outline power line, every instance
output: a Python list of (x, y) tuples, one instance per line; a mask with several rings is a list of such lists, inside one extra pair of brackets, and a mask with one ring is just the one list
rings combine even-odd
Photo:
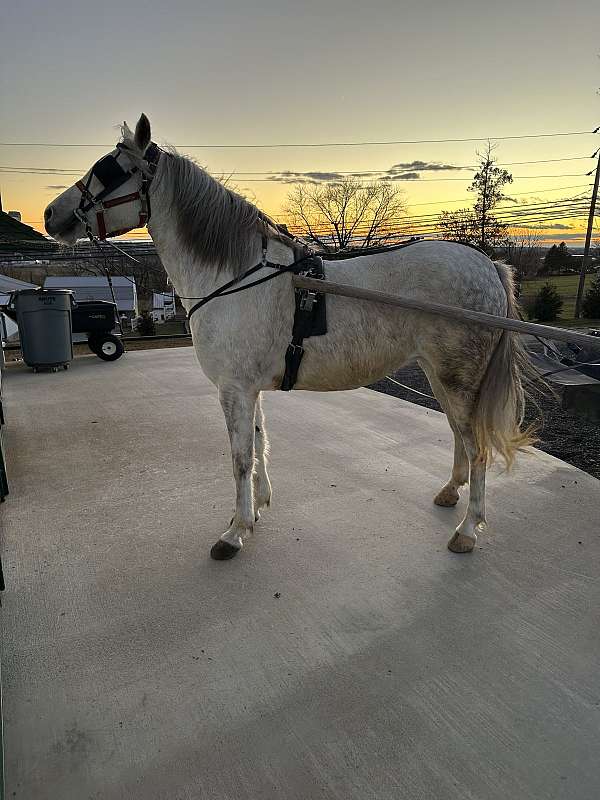
[[(398, 183), (404, 182), (409, 183), (414, 182), (418, 183), (435, 182), (462, 181), (462, 182), (472, 180), (471, 176), (459, 178), (398, 178), (394, 181), (391, 175), (388, 180)], [(289, 185), (302, 182), (310, 182), (311, 178), (291, 178), (287, 179), (277, 178), (258, 178), (254, 179), (245, 179), (240, 183), (253, 183), (260, 182), (279, 183), (283, 185)], [(512, 176), (513, 180), (534, 179), (542, 179), (562, 177), (586, 177), (588, 173), (560, 173), (562, 174), (540, 175)], [(331, 181), (323, 180), (324, 183), (331, 182), (335, 182), (335, 177)], [(386, 180), (385, 176), (376, 180)], [(397, 173), (398, 176), (403, 173)], [(235, 178), (235, 174), (231, 177)]]
[[(488, 136), (472, 137), (410, 140), (358, 141), (354, 142), (308, 142), (249, 144), (187, 144), (175, 145), (178, 147), (194, 149), (257, 149), (280, 148), (309, 147), (313, 148), (326, 147), (348, 147), (443, 143), (487, 141), (503, 141), (510, 140), (578, 136), (598, 133), (600, 126), (594, 130), (512, 135), (502, 136)], [(112, 144), (72, 143), (25, 142), (0, 142), (0, 146), (11, 147), (15, 146), (26, 147), (112, 147)]]
[[(81, 175), (80, 171), (71, 173), (51, 171), (39, 171), (7, 167), (1, 166), (0, 173), (15, 174), (31, 174), (43, 176), (65, 176), (68, 174)], [(288, 180), (284, 175), (284, 180), (280, 177), (268, 178), (245, 179), (242, 183), (254, 183), (259, 182), (280, 183), (283, 185), (288, 185), (305, 181), (310, 181), (310, 178), (296, 178), (290, 177)], [(399, 178), (394, 182), (416, 182), (423, 183), (430, 182), (467, 181), (471, 180), (471, 176), (467, 176), (460, 178)], [(562, 174), (538, 175), (513, 176), (513, 180), (537, 179), (542, 179), (568, 177), (586, 177), (587, 173), (560, 173)], [(394, 179), (391, 177), (382, 177), (377, 180)], [(330, 181), (324, 180), (325, 183)], [(400, 175), (403, 173), (396, 173)]]
[[(585, 200), (566, 200), (545, 204), (529, 204), (513, 210), (509, 208), (499, 209), (493, 214), (497, 221), (509, 227), (527, 224), (550, 222), (562, 219), (575, 219), (585, 217), (587, 213), (587, 205)], [(394, 220), (390, 220), (386, 230), (393, 235), (398, 235), (405, 230), (405, 235), (415, 235), (433, 232), (440, 230), (440, 214), (430, 214), (426, 215), (407, 217), (398, 217)], [(331, 234), (332, 227), (322, 222), (312, 227), (314, 235), (326, 237)], [(354, 234), (358, 235), (366, 233), (370, 230), (370, 223), (364, 223), (353, 228)], [(289, 226), (297, 232), (305, 229), (296, 225)], [(393, 229), (388, 226), (395, 225)]]
[[(569, 189), (586, 188), (591, 184), (578, 184), (568, 186), (556, 187), (549, 189), (521, 192), (516, 193), (512, 192), (510, 193), (514, 196), (532, 195), (536, 196), (539, 194), (557, 191), (564, 191)], [(473, 197), (464, 197), (466, 198), (446, 201), (440, 201), (417, 203), (408, 203), (409, 207), (441, 205), (472, 201)]]
[[(558, 191), (564, 191), (569, 189), (588, 188), (590, 184), (578, 184), (568, 186), (556, 187), (548, 189), (524, 192), (512, 193), (512, 196), (536, 196), (540, 194)], [(442, 205), (447, 205), (472, 201), (473, 197), (466, 197), (453, 200), (437, 201), (418, 203), (409, 203), (408, 208)], [(28, 224), (35, 224), (43, 222), (42, 218), (34, 220), (21, 220)], [(277, 219), (284, 220), (283, 216)]]
[[(586, 207), (587, 199), (562, 199), (564, 200), (551, 201), (544, 203), (535, 203), (504, 207), (494, 210), (493, 216), (497, 218), (507, 215), (512, 218), (516, 218), (523, 214), (535, 212), (555, 211), (572, 209), (577, 210), (581, 207)], [(423, 221), (433, 219), (439, 219), (441, 212), (428, 214), (400, 216), (393, 218), (401, 223), (408, 221), (412, 222)], [(467, 209), (467, 213), (472, 213), (472, 209)], [(365, 223), (368, 228), (370, 223)], [(288, 221), (292, 218), (287, 216)]]
[[(507, 218), (497, 221), (509, 228), (535, 224), (550, 223), (561, 220), (576, 219), (583, 219), (586, 215), (586, 209), (582, 208), (576, 212), (571, 211), (560, 213), (553, 212), (539, 213), (534, 213), (515, 218)], [(392, 227), (388, 226), (380, 231), (379, 235), (385, 234), (401, 235), (422, 235), (429, 232), (441, 231), (445, 230), (439, 219), (435, 220), (414, 222), (409, 219), (399, 221)], [(331, 235), (333, 231), (332, 225), (325, 228), (310, 228), (315, 235), (324, 238)], [(370, 230), (369, 225), (353, 227), (352, 233), (356, 235), (366, 234)], [(293, 226), (291, 229), (298, 233), (306, 229)]]
[[(315, 175), (326, 173), (334, 175), (365, 176), (401, 175), (405, 172), (422, 172), (433, 171), (474, 170), (478, 169), (480, 165), (438, 165), (434, 162), (429, 162), (435, 166), (413, 167), (407, 166), (395, 171), (393, 167), (388, 169), (358, 170), (307, 170), (301, 171), (288, 169), (284, 170), (254, 171), (234, 171), (230, 173), (232, 178), (243, 176), (271, 176), (276, 180), (289, 177), (290, 179), (296, 176), (310, 178)], [(40, 167), (20, 165), (1, 165), (0, 171), (49, 175), (80, 175), (86, 172), (86, 168), (68, 168)], [(499, 163), (498, 167), (545, 163), (556, 163), (579, 160), (588, 160), (588, 156)], [(230, 172), (227, 170), (211, 169), (212, 176)]]
[[(342, 175), (359, 176), (363, 175), (375, 177), (379, 175), (399, 175), (405, 172), (416, 172), (466, 170), (478, 170), (481, 165), (436, 165), (436, 161), (429, 163), (435, 166), (412, 166), (408, 165), (395, 172), (393, 167), (388, 169), (377, 169), (361, 171), (327, 170), (305, 170), (301, 171), (291, 170), (277, 170), (248, 172), (238, 171), (231, 171), (231, 177), (254, 175), (277, 176), (285, 177), (304, 176), (310, 177), (315, 174), (330, 173), (336, 175)], [(495, 163), (495, 166), (503, 167), (508, 166), (545, 163), (553, 163), (580, 160), (589, 160), (589, 156), (575, 157), (499, 163)], [(211, 173), (221, 174), (230, 171), (211, 169)]]

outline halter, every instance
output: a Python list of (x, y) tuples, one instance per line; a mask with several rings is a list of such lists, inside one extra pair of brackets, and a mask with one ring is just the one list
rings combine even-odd
[[(118, 157), (125, 146), (121, 143), (116, 144), (117, 154), (105, 156), (93, 165), (86, 184), (79, 180), (75, 185), (82, 195), (79, 207), (73, 211), (75, 217), (84, 224), (86, 232), (92, 242), (98, 240), (105, 241), (108, 236), (117, 236), (128, 232), (137, 227), (144, 227), (151, 219), (151, 211), (149, 189), (156, 172), (159, 160), (163, 151), (152, 141), (145, 152), (143, 159), (148, 167), (148, 174), (142, 171), (142, 181), (139, 191), (105, 200), (103, 199), (110, 195), (140, 170), (135, 166), (125, 171), (118, 162)], [(137, 224), (130, 227), (107, 231), (104, 212), (114, 206), (140, 201), (139, 219)], [(88, 215), (91, 210), (95, 210), (99, 236), (94, 237)], [(96, 195), (92, 194), (89, 188), (93, 176), (105, 187)]]

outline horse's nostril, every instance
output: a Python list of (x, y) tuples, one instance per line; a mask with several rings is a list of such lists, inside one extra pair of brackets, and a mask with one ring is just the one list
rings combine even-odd
[(44, 214), (44, 218), (45, 222), (47, 222), (51, 219), (53, 212), (52, 208), (50, 207), (49, 207), (45, 209)]

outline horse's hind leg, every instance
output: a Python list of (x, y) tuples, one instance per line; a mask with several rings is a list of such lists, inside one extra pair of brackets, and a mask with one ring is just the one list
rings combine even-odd
[(451, 475), (448, 481), (442, 488), (434, 498), (434, 503), (439, 506), (446, 507), (454, 507), (457, 503), (459, 499), (459, 488), (468, 483), (469, 477), (469, 463), (460, 432), (453, 428), (454, 440), (454, 454), (453, 465)]
[(454, 435), (454, 457), (451, 477), (434, 498), (434, 503), (439, 506), (452, 507), (456, 505), (459, 499), (459, 488), (469, 481), (469, 461), (462, 438), (449, 398), (443, 385), (438, 379), (433, 369), (425, 362), (420, 360), (419, 364), (425, 373), (436, 398), (444, 411)]
[(254, 448), (255, 434), (255, 409), (258, 393), (234, 387), (219, 387), (219, 397), (224, 413), (230, 438), (233, 468), (236, 485), (236, 507), (235, 514), (228, 529), (220, 538), (211, 549), (211, 557), (217, 560), (229, 559), (236, 555), (243, 546), (243, 537), (247, 532), (252, 532), (255, 519), (253, 477), (255, 454)]
[(255, 522), (260, 518), (260, 510), (261, 508), (270, 506), (272, 493), (270, 481), (267, 472), (267, 461), (269, 450), (269, 446), (261, 400), (260, 393), (256, 402), (255, 415), (255, 470), (253, 475), (254, 483), (254, 502)]
[(462, 437), (469, 460), (470, 466), (469, 489), (469, 498), (467, 510), (465, 516), (448, 543), (448, 548), (452, 551), (458, 553), (472, 552), (477, 540), (477, 533), (486, 525), (485, 504), (485, 483), (487, 463), (486, 458), (477, 452), (471, 423), (471, 420), (459, 423)]
[(472, 385), (477, 385), (477, 381), (471, 380), (467, 383), (463, 379), (461, 386), (452, 387), (438, 376), (430, 366), (424, 363), (422, 366), (440, 403), (445, 410), (455, 438), (454, 464), (451, 478), (435, 499), (445, 494), (449, 499), (458, 498), (458, 487), (469, 480), (469, 499), (465, 516), (448, 543), (449, 550), (458, 553), (472, 552), (477, 540), (477, 534), (486, 523), (485, 512), (485, 481), (487, 464), (486, 459), (478, 453), (473, 430), (473, 419), (475, 411), (475, 395)]

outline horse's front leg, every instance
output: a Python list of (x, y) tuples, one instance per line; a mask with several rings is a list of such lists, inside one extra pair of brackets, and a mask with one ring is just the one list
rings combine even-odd
[(259, 394), (257, 400), (255, 410), (255, 460), (254, 483), (254, 494), (255, 522), (260, 518), (260, 512), (261, 508), (270, 506), (272, 493), (271, 486), (267, 471), (267, 466), (269, 450), (269, 443), (265, 423), (264, 415), (262, 410), (261, 395)]
[(230, 439), (234, 478), (236, 482), (236, 507), (235, 514), (228, 529), (213, 546), (211, 550), (211, 557), (216, 560), (232, 559), (242, 548), (244, 535), (253, 530), (255, 515), (253, 491), (253, 475), (255, 452), (254, 444), (255, 426), (255, 410), (257, 398), (257, 392), (235, 386), (228, 386), (219, 388), (219, 397), (224, 413)]

